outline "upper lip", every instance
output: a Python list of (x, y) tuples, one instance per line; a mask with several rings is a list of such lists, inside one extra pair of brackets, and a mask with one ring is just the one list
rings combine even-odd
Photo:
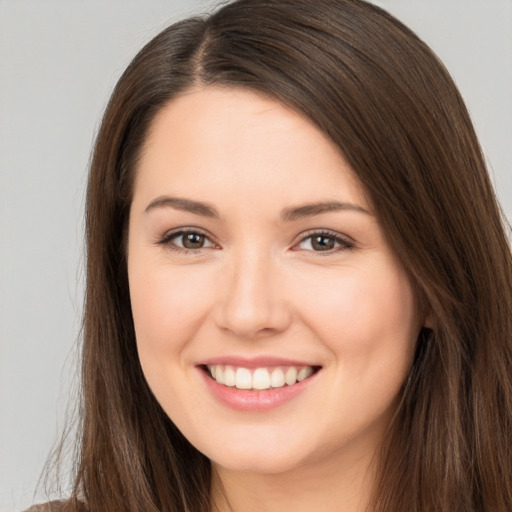
[(284, 366), (291, 366), (302, 367), (306, 366), (319, 367), (320, 365), (314, 363), (298, 360), (286, 358), (271, 356), (243, 357), (230, 355), (225, 356), (219, 356), (206, 359), (199, 362), (197, 366), (218, 365), (228, 365), (236, 367), (240, 367), (249, 369), (265, 367)]

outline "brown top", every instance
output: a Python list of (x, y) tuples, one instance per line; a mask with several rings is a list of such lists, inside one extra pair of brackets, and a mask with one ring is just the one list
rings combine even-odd
[(24, 512), (59, 512), (63, 511), (63, 506), (62, 502), (53, 502), (49, 503), (41, 504), (33, 506)]

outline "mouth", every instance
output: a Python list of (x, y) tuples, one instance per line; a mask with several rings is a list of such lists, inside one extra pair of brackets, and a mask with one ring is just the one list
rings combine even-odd
[(206, 365), (201, 365), (201, 369), (205, 372), (207, 376), (219, 384), (225, 387), (248, 391), (263, 391), (293, 386), (310, 378), (320, 370), (320, 366), (277, 366), (250, 368), (238, 367), (233, 365), (215, 364), (210, 364)]

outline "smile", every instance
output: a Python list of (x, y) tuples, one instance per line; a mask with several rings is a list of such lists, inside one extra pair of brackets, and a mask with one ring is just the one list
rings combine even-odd
[(292, 366), (262, 367), (249, 369), (247, 368), (228, 365), (215, 364), (206, 366), (206, 370), (212, 378), (219, 384), (229, 387), (233, 387), (240, 390), (248, 390), (259, 391), (280, 388), (287, 386), (292, 386), (299, 382), (304, 381), (316, 372), (318, 368), (311, 366)]

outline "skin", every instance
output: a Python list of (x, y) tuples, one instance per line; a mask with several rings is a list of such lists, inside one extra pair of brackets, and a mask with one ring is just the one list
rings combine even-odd
[[(334, 144), (307, 119), (269, 98), (248, 91), (217, 87), (192, 89), (160, 110), (148, 135), (137, 170), (129, 223), (128, 270), (132, 305), (140, 361), (147, 380), (158, 401), (189, 441), (212, 460), (214, 471), (213, 501), (215, 510), (256, 511), (362, 511), (367, 503), (373, 476), (372, 460), (383, 439), (412, 359), (415, 343), (424, 319), (418, 311), (411, 284), (390, 249), (358, 179)], [(269, 356), (295, 359), (322, 367), (302, 393), (287, 403), (267, 411), (237, 411), (221, 402), (208, 391), (198, 363), (208, 358), (230, 356), (245, 357)], [(352, 206), (283, 219), (283, 210), (334, 200)], [(207, 203), (218, 212), (217, 218), (181, 209), (184, 203), (165, 203), (168, 196)], [(184, 250), (182, 235), (171, 236), (185, 227), (205, 235), (203, 247)], [(325, 231), (332, 248), (323, 252), (312, 244), (311, 234)]]

